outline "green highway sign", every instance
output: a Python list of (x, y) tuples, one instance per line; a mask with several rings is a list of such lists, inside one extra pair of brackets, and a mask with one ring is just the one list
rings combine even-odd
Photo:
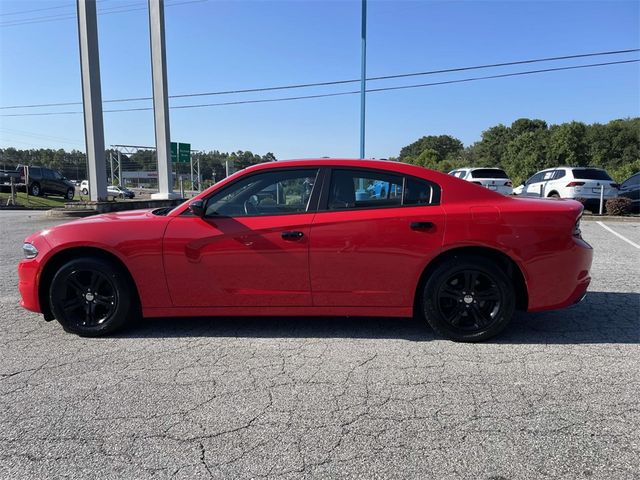
[(171, 161), (173, 162), (177, 162), (177, 154), (178, 144), (175, 142), (171, 142), (170, 145), (171, 157)]
[(191, 144), (187, 143), (183, 143), (171, 142), (171, 161), (179, 163), (190, 163), (191, 159), (190, 154)]
[(190, 156), (191, 144), (187, 143), (179, 143), (178, 146), (178, 162), (181, 163), (190, 163), (191, 158)]

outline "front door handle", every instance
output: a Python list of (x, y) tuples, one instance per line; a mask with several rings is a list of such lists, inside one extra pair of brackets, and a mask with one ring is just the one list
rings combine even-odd
[(300, 239), (304, 236), (303, 232), (299, 231), (283, 231), (281, 235), (283, 239), (288, 240), (296, 240)]
[(426, 230), (430, 229), (434, 227), (434, 223), (427, 221), (423, 222), (411, 222), (409, 227), (413, 230)]

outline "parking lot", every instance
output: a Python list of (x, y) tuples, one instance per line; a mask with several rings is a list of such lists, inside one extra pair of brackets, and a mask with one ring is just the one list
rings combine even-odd
[[(596, 249), (590, 291), (584, 302), (563, 311), (520, 315), (497, 340), (479, 344), (460, 344), (438, 339), (420, 320), (332, 318), (266, 318), (148, 319), (117, 337), (88, 340), (64, 333), (57, 323), (19, 308), (16, 267), (25, 235), (59, 222), (34, 213), (0, 211), (0, 478), (357, 478), (510, 479), (571, 478), (628, 479), (640, 477), (640, 250), (592, 220), (583, 222), (583, 235)], [(640, 244), (640, 223), (603, 223), (635, 244)]]

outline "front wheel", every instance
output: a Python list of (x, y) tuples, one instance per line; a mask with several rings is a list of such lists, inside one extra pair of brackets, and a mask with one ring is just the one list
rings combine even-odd
[(439, 334), (456, 341), (473, 342), (485, 340), (499, 334), (510, 322), (515, 309), (515, 298), (514, 289), (511, 281), (504, 271), (492, 262), (480, 257), (460, 256), (443, 263), (436, 267), (425, 283), (422, 299), (422, 309), (428, 323)]
[(70, 261), (60, 267), (52, 279), (49, 294), (50, 303), (53, 314), (67, 332), (75, 333), (81, 336), (98, 336), (111, 333), (122, 327), (137, 311), (133, 289), (125, 272), (117, 266), (100, 258), (82, 257)]

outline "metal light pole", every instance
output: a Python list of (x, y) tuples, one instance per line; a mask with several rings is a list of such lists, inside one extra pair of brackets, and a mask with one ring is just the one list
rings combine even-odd
[(170, 152), (170, 133), (167, 78), (164, 21), (164, 0), (148, 0), (152, 75), (154, 116), (157, 160), (158, 170), (158, 181), (159, 193), (153, 194), (151, 198), (166, 199), (176, 198), (179, 196), (173, 193), (173, 187), (172, 168)]
[(366, 87), (366, 16), (367, 0), (362, 0), (361, 34), (361, 49), (361, 101), (360, 124), (360, 158), (365, 158), (365, 119)]
[(77, 10), (83, 106), (88, 173), (90, 193), (90, 199), (94, 201), (107, 200), (107, 183), (106, 174), (103, 118), (99, 60), (96, 4), (95, 0), (77, 0)]

